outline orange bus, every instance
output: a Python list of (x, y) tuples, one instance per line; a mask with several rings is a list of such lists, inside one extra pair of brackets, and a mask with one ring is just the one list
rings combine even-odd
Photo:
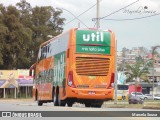
[(65, 106), (66, 104), (70, 107), (76, 102), (82, 103), (87, 107), (101, 107), (104, 101), (111, 99), (113, 99), (114, 95), (114, 88), (113, 88), (115, 69), (115, 50), (116, 52), (115, 43), (115, 38), (114, 34), (111, 30), (106, 31), (94, 29), (85, 29), (73, 28), (67, 32), (60, 35), (45, 42), (40, 45), (39, 50), (37, 61), (31, 68), (30, 70), (34, 70), (35, 85), (34, 88), (34, 97), (38, 102), (39, 107), (44, 103), (49, 102), (54, 102), (54, 106)]

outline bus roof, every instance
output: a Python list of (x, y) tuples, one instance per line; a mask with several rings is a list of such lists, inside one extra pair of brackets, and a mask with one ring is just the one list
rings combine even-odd
[(40, 45), (40, 47), (44, 46), (57, 38), (68, 32), (72, 30), (76, 30), (78, 28), (73, 28), (60, 34), (52, 38), (45, 42)]
[(47, 45), (49, 43), (59, 37), (66, 33), (71, 31), (74, 30), (74, 31), (79, 30), (98, 30), (102, 31), (111, 32), (112, 34), (112, 31), (110, 30), (105, 30), (94, 28), (73, 28), (60, 34), (56, 36), (41, 44), (40, 47)]

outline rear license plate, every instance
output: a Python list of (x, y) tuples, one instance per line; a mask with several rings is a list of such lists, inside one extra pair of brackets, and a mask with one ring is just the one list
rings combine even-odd
[(93, 95), (95, 94), (95, 91), (89, 91), (88, 94)]

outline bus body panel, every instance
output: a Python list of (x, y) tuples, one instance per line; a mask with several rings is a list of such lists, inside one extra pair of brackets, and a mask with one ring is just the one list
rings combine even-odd
[[(65, 100), (69, 98), (94, 100), (102, 100), (113, 99), (114, 94), (114, 90), (111, 85), (111, 81), (113, 83), (115, 68), (115, 40), (114, 33), (106, 31), (102, 31), (90, 30), (85, 30), (71, 29), (70, 31), (46, 42), (41, 45), (39, 51), (37, 63), (36, 65), (35, 88), (38, 92), (38, 100), (51, 101), (53, 100), (53, 89), (59, 88), (59, 95), (61, 100)], [(104, 38), (108, 36), (106, 35), (110, 35), (107, 39), (110, 39), (108, 49), (105, 48), (108, 43), (104, 43), (104, 45), (100, 45), (98, 41), (104, 42)], [(87, 44), (87, 46), (80, 41), (83, 38)], [(68, 85), (73, 81), (74, 86)], [(91, 40), (90, 42), (89, 39), (93, 40), (94, 44), (93, 45)], [(74, 80), (70, 81), (71, 77)], [(83, 34), (83, 37), (79, 36)], [(88, 52), (83, 50), (89, 50)], [(98, 51), (98, 53), (95, 52)]]
[[(110, 81), (112, 73), (114, 73), (115, 69), (114, 63), (115, 61), (114, 56), (115, 58), (115, 47), (114, 49), (115, 43), (116, 42), (111, 40), (111, 47), (110, 55), (108, 55), (86, 54), (76, 53), (76, 31), (73, 31), (74, 33), (72, 42), (70, 42), (70, 57), (69, 61), (70, 63), (68, 68), (68, 72), (71, 71), (73, 71), (73, 75), (74, 83), (76, 86), (80, 87), (80, 90), (79, 88), (75, 88), (79, 90), (76, 90), (79, 92), (84, 90), (86, 91), (84, 94), (85, 94), (85, 98), (83, 95), (83, 97), (81, 96), (81, 98), (88, 99), (106, 99), (108, 98), (112, 99), (114, 94), (113, 91), (113, 89), (109, 89), (108, 91), (109, 84), (110, 86)], [(106, 73), (106, 76), (96, 76), (78, 75), (77, 73), (76, 64), (76, 59), (77, 57), (84, 58), (97, 58), (103, 59), (108, 58), (111, 64), (108, 65), (109, 69), (108, 76)], [(73, 92), (71, 87), (67, 86), (66, 90), (67, 96), (68, 97), (72, 97), (79, 98), (80, 96), (81, 95), (78, 95)], [(95, 95), (91, 96), (89, 92), (92, 91), (97, 91), (100, 90), (102, 91), (102, 95), (98, 95), (98, 97), (93, 97), (93, 96), (97, 96)], [(107, 96), (103, 96), (103, 93), (106, 94), (109, 92), (107, 91), (111, 92), (111, 95)], [(111, 34), (111, 39), (115, 39), (114, 36), (114, 34)], [(89, 89), (88, 92), (85, 90), (86, 88)], [(85, 71), (85, 68), (84, 69)], [(68, 79), (68, 76), (67, 77)]]
[(72, 88), (68, 88), (67, 91), (67, 97), (69, 98), (84, 99), (88, 99), (95, 100), (93, 99), (97, 100), (99, 99), (102, 100), (109, 100), (113, 98), (114, 90), (113, 88), (109, 89), (86, 89)]

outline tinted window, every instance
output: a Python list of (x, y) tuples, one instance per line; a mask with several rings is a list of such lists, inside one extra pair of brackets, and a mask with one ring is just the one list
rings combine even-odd
[(128, 90), (128, 85), (117, 85), (117, 89), (120, 90)]
[(148, 96), (153, 96), (151, 95), (145, 95)]
[(136, 93), (139, 95), (144, 95), (141, 93)]

